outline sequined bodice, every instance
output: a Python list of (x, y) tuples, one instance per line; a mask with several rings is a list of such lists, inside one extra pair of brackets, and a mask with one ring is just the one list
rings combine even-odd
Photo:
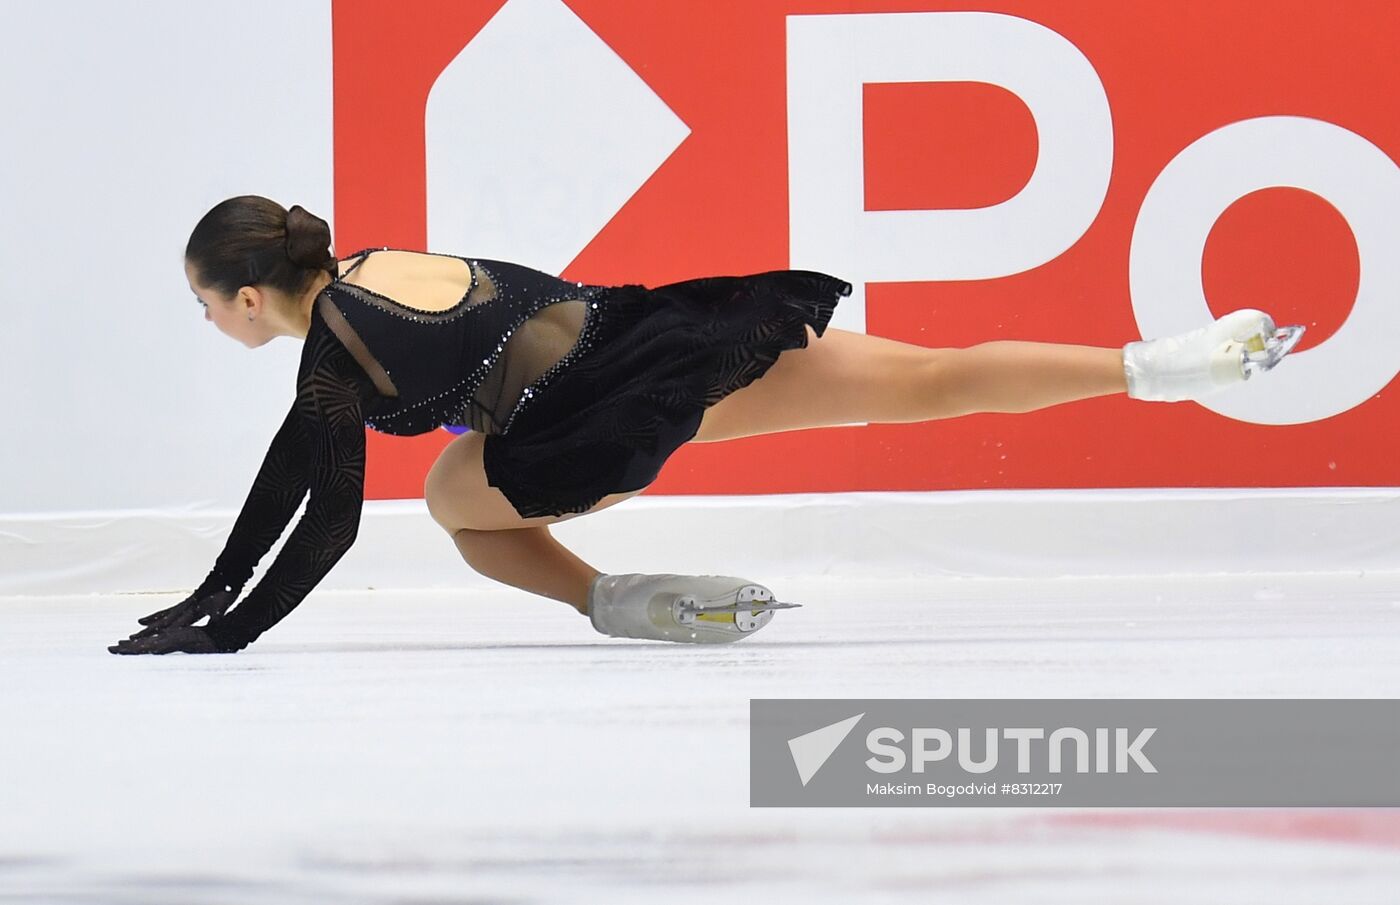
[(571, 282), (515, 263), (459, 257), (471, 268), (471, 285), (461, 300), (451, 308), (436, 312), (420, 310), (345, 279), (374, 251), (399, 251), (386, 246), (359, 252), (350, 259), (360, 258), (344, 275), (327, 286), (318, 301), (327, 322), (376, 383), (379, 392), (366, 404), (364, 424), (378, 431), (398, 435), (422, 434), (445, 424), (465, 426), (485, 434), (507, 434), (519, 414), (570, 361), (589, 347), (591, 322), (606, 287)]

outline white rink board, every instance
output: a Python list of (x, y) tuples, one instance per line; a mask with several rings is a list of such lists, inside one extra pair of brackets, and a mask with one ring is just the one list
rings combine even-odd
[[(736, 575), (761, 581), (822, 576), (834, 579), (979, 577), (1040, 578), (1153, 575), (1400, 572), (1400, 488), (1204, 488), (1150, 489), (810, 493), (737, 495), (641, 495), (604, 510), (550, 527), (555, 537), (600, 571)], [(0, 516), (0, 596), (189, 591), (202, 580), (223, 547), (238, 511), (182, 508)], [(313, 591), (457, 588), (475, 591), (499, 586), (464, 566), (457, 549), (420, 500), (368, 500), (356, 543)], [(248, 588), (260, 578), (281, 548), (280, 540), (264, 558)]]

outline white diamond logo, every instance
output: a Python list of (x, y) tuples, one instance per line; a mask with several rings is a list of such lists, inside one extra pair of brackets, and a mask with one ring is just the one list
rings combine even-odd
[(826, 762), (860, 719), (864, 716), (863, 712), (854, 716), (809, 732), (789, 740), (788, 745), (802, 784), (805, 788), (809, 781)]
[(517, 262), (556, 274), (568, 266), (691, 132), (648, 85), (561, 0), (509, 0), (442, 72), (429, 93), (425, 111), (427, 222), (430, 249)]

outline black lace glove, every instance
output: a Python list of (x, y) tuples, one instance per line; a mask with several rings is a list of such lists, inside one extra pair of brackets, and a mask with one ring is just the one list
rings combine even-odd
[(116, 654), (163, 654), (175, 652), (194, 653), (216, 653), (220, 652), (212, 639), (202, 628), (193, 626), (178, 626), (138, 638), (134, 637), (120, 641), (115, 645), (108, 647), (109, 652)]
[(188, 626), (205, 616), (209, 616), (211, 622), (223, 616), (237, 599), (239, 591), (220, 589), (207, 592), (197, 590), (183, 601), (139, 619), (138, 622), (147, 627), (131, 635), (128, 640), (138, 640), (175, 628)]
[(166, 653), (175, 652), (200, 653), (219, 652), (212, 639), (203, 629), (191, 624), (205, 616), (209, 617), (210, 623), (222, 617), (237, 599), (239, 591), (220, 587), (212, 591), (197, 590), (183, 601), (137, 620), (146, 627), (108, 648), (109, 652), (116, 654)]

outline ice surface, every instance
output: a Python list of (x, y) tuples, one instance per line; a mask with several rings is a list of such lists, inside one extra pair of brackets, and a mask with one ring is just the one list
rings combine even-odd
[(1400, 883), (1400, 813), (1374, 810), (752, 809), (748, 806), (748, 698), (753, 697), (1394, 697), (1400, 683), (1400, 574), (1136, 579), (771, 582), (779, 599), (801, 602), (753, 638), (731, 645), (682, 645), (603, 638), (566, 606), (506, 587), (487, 592), (320, 592), (239, 655), (111, 656), (105, 646), (139, 628), (136, 618), (178, 600), (178, 595), (1, 599), (0, 903), (194, 903), (759, 902), (846, 903), (923, 902), (1394, 902)]

